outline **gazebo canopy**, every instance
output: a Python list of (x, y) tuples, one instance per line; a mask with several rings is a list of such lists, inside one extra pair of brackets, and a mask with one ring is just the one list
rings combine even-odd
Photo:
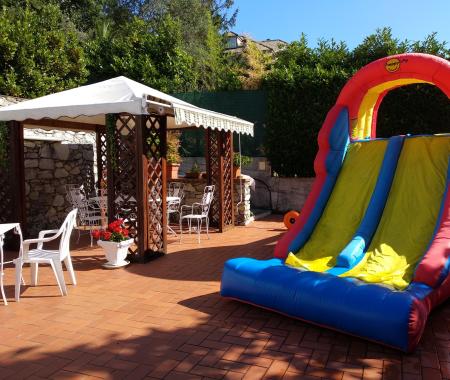
[(8, 121), (12, 120), (21, 121), (29, 119), (35, 120), (50, 119), (102, 125), (106, 124), (104, 114), (117, 113), (128, 113), (136, 115), (147, 114), (155, 112), (169, 116), (168, 121), (168, 129), (195, 127), (201, 127), (245, 134), (253, 135), (253, 123), (231, 116), (197, 107), (191, 104), (122, 76), (112, 79), (60, 92), (7, 106), (0, 109), (0, 121)]

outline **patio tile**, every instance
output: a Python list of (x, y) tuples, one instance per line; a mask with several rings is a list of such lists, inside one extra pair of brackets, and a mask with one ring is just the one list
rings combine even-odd
[[(202, 240), (200, 244), (187, 237), (183, 244), (173, 241), (167, 255), (146, 265), (134, 265), (120, 270), (105, 270), (101, 266), (105, 259), (100, 248), (89, 248), (87, 240), (73, 250), (73, 259), (79, 286), (68, 285), (69, 297), (60, 297), (51, 269), (42, 267), (38, 287), (24, 287), (20, 304), (14, 303), (14, 269), (7, 266), (5, 278), (9, 307), (0, 306), (0, 379), (100, 379), (259, 379), (376, 379), (450, 379), (450, 303), (443, 304), (430, 317), (423, 340), (414, 354), (407, 356), (379, 345), (311, 325), (242, 303), (222, 299), (218, 293), (223, 264), (229, 257), (246, 256), (262, 259), (270, 258), (275, 244), (284, 230), (280, 217), (272, 217), (245, 227), (239, 227), (223, 234), (211, 233), (211, 240)], [(25, 281), (29, 280), (29, 267), (24, 268)]]

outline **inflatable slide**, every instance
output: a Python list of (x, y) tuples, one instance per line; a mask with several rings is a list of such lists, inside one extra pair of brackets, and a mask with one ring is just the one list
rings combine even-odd
[(221, 287), (222, 296), (246, 302), (296, 318), (374, 341), (409, 352), (418, 344), (431, 309), (450, 297), (450, 177), (450, 135), (395, 136), (388, 139), (376, 139), (376, 122), (378, 108), (386, 93), (400, 86), (416, 83), (434, 84), (450, 98), (450, 61), (424, 54), (402, 54), (377, 60), (358, 71), (343, 88), (334, 107), (329, 111), (318, 137), (319, 150), (314, 164), (316, 179), (298, 220), (276, 245), (274, 259), (266, 260), (239, 258), (228, 260), (225, 264)]

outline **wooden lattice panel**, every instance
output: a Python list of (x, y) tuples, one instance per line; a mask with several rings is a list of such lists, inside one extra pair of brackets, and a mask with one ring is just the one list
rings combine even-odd
[(162, 200), (166, 200), (166, 184), (164, 172), (165, 160), (166, 129), (165, 118), (154, 115), (143, 117), (143, 136), (144, 170), (146, 173), (146, 187), (148, 203), (147, 208), (148, 212), (147, 227), (146, 231), (147, 235), (147, 250), (151, 253), (156, 253), (165, 252), (166, 248), (166, 237), (167, 231), (165, 227), (167, 218), (166, 203)]
[(135, 244), (129, 248), (129, 252), (133, 255), (137, 253), (138, 247), (138, 225), (137, 216), (138, 212), (137, 193), (137, 169), (136, 146), (136, 116), (128, 114), (115, 114), (114, 131), (114, 137), (109, 141), (114, 141), (114, 146), (108, 148), (107, 166), (108, 178), (108, 216), (111, 221), (117, 218), (123, 218), (130, 230), (130, 236), (135, 239)]
[(6, 133), (6, 153), (4, 157), (8, 159), (4, 162), (0, 162), (0, 200), (1, 198), (0, 207), (0, 223), (5, 223), (13, 221), (15, 215), (14, 204), (14, 196), (13, 189), (14, 185), (11, 180), (13, 175), (12, 170), (13, 168), (11, 164), (11, 128), (6, 128), (6, 130), (2, 133)]
[(105, 129), (97, 129), (96, 133), (97, 153), (97, 169), (98, 173), (97, 174), (98, 178), (97, 189), (106, 189), (107, 185), (107, 138)]
[(220, 136), (220, 132), (216, 130), (206, 129), (206, 162), (208, 178), (208, 185), (215, 185), (215, 190), (214, 199), (210, 209), (210, 222), (212, 226), (219, 227), (221, 218), (220, 219), (221, 211), (221, 199), (220, 195), (221, 189), (221, 181), (222, 169), (220, 153), (221, 149)]
[(130, 229), (130, 235), (134, 238), (135, 244), (129, 249), (132, 259), (144, 261), (166, 251), (166, 212), (165, 155), (166, 133), (166, 118), (161, 116), (118, 114), (114, 116), (114, 139), (107, 138), (108, 144), (113, 141), (114, 147), (107, 147), (108, 187), (108, 213), (110, 220), (119, 217), (125, 219)]
[(222, 136), (222, 144), (223, 166), (223, 171), (222, 175), (223, 179), (223, 222), (224, 226), (234, 226), (234, 217), (233, 213), (234, 209), (233, 192), (233, 147), (232, 132), (221, 132)]
[(221, 232), (225, 229), (234, 225), (233, 194), (233, 180), (232, 176), (233, 166), (233, 156), (232, 133), (208, 129), (206, 131), (206, 159), (208, 179), (208, 184), (215, 186), (214, 200), (211, 206), (210, 215), (211, 225), (218, 227)]
[[(23, 143), (23, 126), (17, 122), (9, 122), (1, 133), (5, 133), (6, 143), (6, 152), (0, 164), (0, 223), (20, 222), (25, 236), (26, 236), (25, 213), (24, 186), (24, 166)], [(14, 249), (18, 249), (18, 239), (11, 239), (11, 235), (8, 235), (5, 244), (8, 248)]]

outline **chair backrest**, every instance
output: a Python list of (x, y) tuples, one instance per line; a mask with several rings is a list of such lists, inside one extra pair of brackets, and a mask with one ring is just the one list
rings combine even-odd
[(203, 193), (201, 205), (202, 205), (202, 216), (208, 216), (210, 207), (214, 197), (215, 186), (213, 185), (209, 185), (211, 186), (206, 186), (204, 189), (204, 193)]
[(89, 207), (88, 200), (83, 190), (83, 185), (78, 187), (73, 187), (69, 189), (68, 196), (72, 205), (72, 209), (78, 209), (79, 213), (77, 214), (82, 225), (85, 223), (89, 216)]
[(170, 182), (169, 185), (169, 189), (168, 196), (179, 197), (181, 201), (184, 197), (184, 190), (185, 184), (181, 182)]
[(66, 193), (66, 197), (65, 197), (68, 202), (72, 204), (72, 201), (71, 190), (78, 188), (79, 190), (82, 186), (75, 184), (67, 184), (65, 185)]
[(61, 260), (65, 259), (70, 252), (70, 239), (72, 231), (75, 225), (78, 210), (75, 209), (69, 212), (59, 230), (58, 234), (60, 234), (60, 241), (59, 252)]

